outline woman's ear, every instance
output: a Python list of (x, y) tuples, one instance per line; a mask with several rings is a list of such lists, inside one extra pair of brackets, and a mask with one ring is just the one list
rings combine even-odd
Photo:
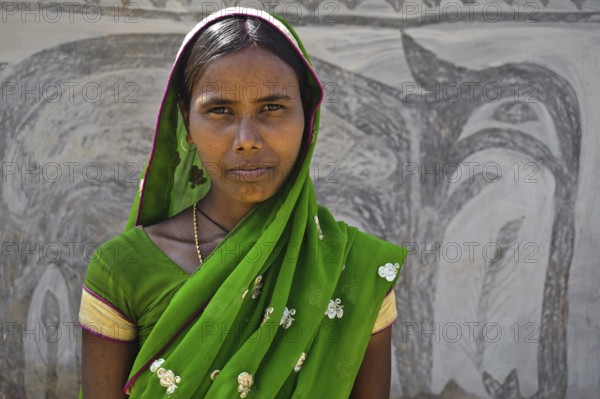
[(187, 108), (186, 108), (182, 97), (180, 96), (177, 101), (179, 110), (183, 116), (184, 122), (185, 127), (188, 134), (188, 143), (190, 138), (191, 139), (190, 135), (189, 122), (189, 112)]

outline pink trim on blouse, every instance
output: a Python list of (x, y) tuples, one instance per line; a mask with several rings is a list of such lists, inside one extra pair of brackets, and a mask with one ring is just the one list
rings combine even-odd
[(110, 341), (112, 342), (123, 343), (132, 342), (134, 341), (128, 340), (121, 340), (111, 337), (107, 336), (92, 328), (83, 324), (80, 322), (78, 322), (79, 326), (84, 330), (85, 330), (94, 335)]

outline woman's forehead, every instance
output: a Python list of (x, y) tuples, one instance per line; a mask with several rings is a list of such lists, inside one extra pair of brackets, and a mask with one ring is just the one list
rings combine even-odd
[(220, 57), (210, 63), (195, 85), (193, 94), (210, 93), (215, 93), (228, 96), (237, 95), (245, 91), (254, 91), (258, 89), (271, 93), (278, 93), (298, 87), (298, 79), (294, 70), (280, 58), (269, 51), (259, 47), (251, 47)]

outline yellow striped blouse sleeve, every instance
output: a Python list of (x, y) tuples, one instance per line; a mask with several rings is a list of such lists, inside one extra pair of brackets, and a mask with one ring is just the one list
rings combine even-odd
[(127, 318), (111, 304), (92, 292), (84, 286), (82, 294), (79, 316), (79, 322), (81, 327), (96, 335), (112, 340), (121, 341), (134, 341), (137, 337), (137, 329), (135, 324)]
[(398, 316), (396, 305), (395, 294), (393, 288), (385, 298), (381, 307), (377, 318), (372, 331), (372, 334), (379, 332), (388, 327), (397, 320)]

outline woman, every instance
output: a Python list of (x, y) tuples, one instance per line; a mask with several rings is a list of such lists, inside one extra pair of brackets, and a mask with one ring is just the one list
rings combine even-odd
[(83, 397), (96, 399), (121, 397), (240, 398), (385, 398), (389, 397), (391, 324), (396, 318), (393, 287), (407, 250), (361, 232), (342, 222), (337, 222), (325, 208), (318, 205), (308, 171), (317, 136), (322, 89), (297, 36), (285, 21), (259, 10), (231, 8), (220, 11), (201, 21), (185, 38), (175, 62), (159, 114), (153, 149), (125, 232), (100, 246), (90, 261), (83, 290), (79, 322), (83, 329)]

